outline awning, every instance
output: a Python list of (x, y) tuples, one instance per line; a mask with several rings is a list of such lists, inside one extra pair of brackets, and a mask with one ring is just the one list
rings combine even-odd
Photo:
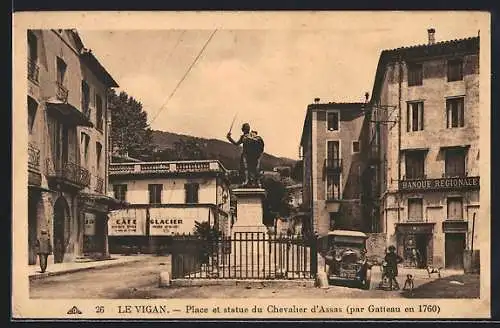
[(47, 102), (47, 109), (48, 113), (59, 118), (65, 122), (71, 125), (78, 126), (82, 126), (93, 127), (93, 125), (89, 118), (82, 112), (72, 105), (68, 103), (55, 99), (49, 99)]

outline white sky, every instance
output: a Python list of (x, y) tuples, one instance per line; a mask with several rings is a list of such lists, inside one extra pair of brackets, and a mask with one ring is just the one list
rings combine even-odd
[(153, 129), (224, 140), (234, 114), (239, 113), (232, 134), (239, 135), (241, 123), (248, 122), (265, 139), (267, 153), (296, 159), (306, 107), (316, 97), (320, 97), (322, 102), (335, 101), (363, 101), (365, 91), (371, 92), (379, 55), (383, 49), (427, 43), (427, 27), (436, 28), (436, 41), (477, 36), (479, 27), (478, 17), (466, 12), (422, 12), (417, 13), (372, 13), (347, 16), (336, 12), (322, 29), (277, 28), (247, 27), (253, 29), (235, 29), (224, 25), (217, 32), (189, 74), (168, 104), (163, 105), (213, 31), (208, 29), (116, 30), (78, 30), (83, 41), (113, 76), (123, 90), (140, 101), (147, 112), (150, 123), (162, 107), (162, 111), (151, 125)]

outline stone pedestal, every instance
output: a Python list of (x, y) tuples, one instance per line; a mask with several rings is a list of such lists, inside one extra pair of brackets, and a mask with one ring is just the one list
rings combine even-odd
[(263, 201), (266, 195), (265, 190), (260, 188), (242, 188), (233, 190), (233, 194), (236, 198), (237, 206), (237, 219), (231, 230), (232, 242), (231, 253), (234, 260), (231, 265), (237, 277), (243, 278), (264, 277), (265, 260), (265, 256), (268, 251), (268, 235), (266, 226), (263, 223)]
[(265, 190), (260, 188), (242, 188), (240, 189), (234, 189), (232, 193), (236, 197), (237, 207), (237, 219), (232, 228), (232, 236), (236, 233), (251, 232), (267, 232), (267, 229), (263, 223), (263, 205), (262, 203), (265, 198), (266, 194)]

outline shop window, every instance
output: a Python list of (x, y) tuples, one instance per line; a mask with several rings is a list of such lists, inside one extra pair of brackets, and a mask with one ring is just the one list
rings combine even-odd
[(447, 118), (447, 128), (464, 127), (464, 97), (458, 98), (451, 98), (446, 100)]
[(451, 197), (447, 199), (447, 219), (450, 220), (462, 220), (463, 218), (463, 201), (461, 197)]
[(150, 184), (148, 185), (149, 195), (149, 203), (152, 204), (161, 204), (161, 199), (162, 189), (163, 185), (159, 184)]
[(450, 149), (446, 150), (445, 157), (445, 177), (461, 177), (465, 176), (466, 171), (465, 170), (466, 154), (466, 150), (463, 148), (458, 148), (454, 149)]
[(424, 171), (425, 173), (425, 151), (419, 151), (407, 151), (405, 155), (405, 164), (406, 174), (405, 179), (420, 179), (425, 178)]
[(327, 129), (330, 131), (338, 131), (339, 129), (339, 112), (335, 112), (331, 111), (333, 112), (327, 112)]
[(423, 221), (423, 200), (420, 198), (412, 198), (408, 199), (408, 221)]
[(408, 65), (408, 86), (418, 86), (423, 84), (423, 68), (422, 64), (417, 64), (413, 63)]
[(197, 183), (189, 183), (185, 184), (185, 196), (186, 194), (185, 201), (187, 203), (198, 203), (199, 201), (199, 184)]
[(115, 184), (114, 186), (113, 184), (114, 198), (119, 200), (122, 201), (126, 201), (127, 191), (127, 184)]
[(416, 131), (420, 131), (424, 129), (424, 102), (410, 102), (407, 106), (407, 132)]
[(463, 60), (461, 59), (455, 59), (453, 60), (448, 60), (447, 69), (447, 74), (448, 82), (457, 81), (463, 80)]

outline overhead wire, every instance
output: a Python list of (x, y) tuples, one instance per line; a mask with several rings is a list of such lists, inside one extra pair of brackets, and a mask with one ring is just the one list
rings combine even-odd
[(163, 105), (161, 106), (159, 111), (158, 111), (150, 122), (150, 125), (154, 122), (159, 115), (164, 109), (173, 96), (176, 92), (182, 83), (186, 78), (198, 60), (201, 56), (208, 45), (217, 31), (217, 29), (215, 29), (207, 40), (202, 48), (191, 64), (188, 68), (185, 73), (171, 93)]

